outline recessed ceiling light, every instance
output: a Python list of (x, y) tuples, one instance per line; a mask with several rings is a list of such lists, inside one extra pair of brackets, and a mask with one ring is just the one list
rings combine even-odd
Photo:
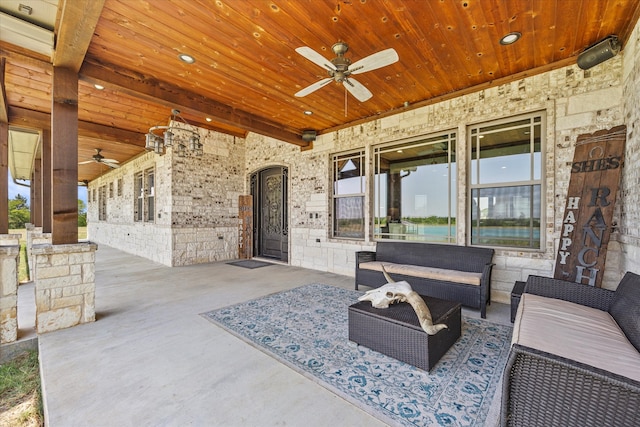
[(403, 151), (402, 149), (399, 149), (395, 152), (400, 153), (404, 152)]
[(105, 87), (102, 85), (98, 84), (94, 84), (95, 89), (100, 90), (104, 90)]
[(207, 117), (204, 119), (208, 122), (211, 122), (213, 120), (209, 117)]
[(309, 110), (306, 110), (302, 113), (305, 115), (312, 115), (313, 113), (313, 112)]
[(521, 36), (521, 32), (512, 32), (500, 38), (500, 44), (505, 45), (509, 45), (514, 43), (519, 40)]
[(189, 55), (185, 54), (179, 54), (178, 57), (180, 60), (188, 64), (192, 64), (195, 63), (195, 58)]

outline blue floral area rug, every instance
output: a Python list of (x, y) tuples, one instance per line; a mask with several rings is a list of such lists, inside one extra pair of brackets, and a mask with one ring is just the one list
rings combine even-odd
[(348, 336), (348, 308), (363, 293), (321, 284), (312, 284), (202, 314), (206, 318), (323, 386), (365, 411), (391, 425), (408, 426), (496, 426), (498, 412), (494, 406), (488, 419), (491, 403), (498, 388), (509, 350), (512, 328), (478, 319), (463, 318), (461, 337), (429, 373), (349, 341)]

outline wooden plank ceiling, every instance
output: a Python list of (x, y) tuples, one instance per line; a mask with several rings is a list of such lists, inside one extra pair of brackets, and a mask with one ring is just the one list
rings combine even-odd
[[(145, 132), (154, 125), (167, 123), (172, 108), (179, 108), (189, 123), (237, 136), (255, 132), (309, 148), (299, 135), (308, 128), (321, 134), (411, 108), (570, 64), (584, 48), (611, 34), (617, 34), (624, 45), (640, 13), (640, 1), (634, 0), (289, 0), (105, 0), (96, 20), (93, 34), (84, 35), (89, 45), (76, 51), (66, 46), (67, 57), (31, 53), (16, 45), (0, 43), (0, 56), (6, 58), (4, 81), (10, 126), (46, 128), (51, 106), (51, 79), (53, 62), (79, 65), (79, 160), (89, 159), (99, 147), (103, 156), (124, 162), (142, 152)], [(389, 47), (398, 51), (399, 62), (355, 76), (374, 95), (370, 100), (360, 102), (334, 82), (300, 99), (293, 94), (328, 75), (326, 71), (295, 52), (296, 47), (307, 46), (329, 59), (335, 57), (330, 47), (339, 40), (349, 44), (347, 55), (353, 62)], [(79, 180), (91, 180), (104, 172), (104, 164), (79, 165)], [(513, 45), (503, 46), (498, 42), (503, 35), (517, 30), (523, 37)], [(64, 31), (65, 18), (60, 5), (55, 35)], [(177, 59), (181, 52), (195, 57), (195, 63), (189, 65)], [(91, 22), (80, 31), (90, 31)], [(94, 84), (105, 86), (104, 90), (95, 89)]]

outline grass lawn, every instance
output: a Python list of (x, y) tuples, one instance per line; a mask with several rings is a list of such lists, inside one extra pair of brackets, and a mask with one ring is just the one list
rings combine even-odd
[(21, 355), (11, 361), (0, 366), (0, 425), (18, 427), (39, 427), (44, 425), (38, 357), (37, 350), (32, 350)]
[[(44, 425), (38, 355), (37, 350), (32, 350), (21, 355), (11, 361), (0, 366), (0, 426), (25, 427), (40, 427)], [(8, 234), (20, 234), (20, 255), (18, 271), (20, 284), (29, 280), (26, 245), (26, 229), (11, 229)], [(78, 227), (78, 240), (87, 239), (87, 227)]]

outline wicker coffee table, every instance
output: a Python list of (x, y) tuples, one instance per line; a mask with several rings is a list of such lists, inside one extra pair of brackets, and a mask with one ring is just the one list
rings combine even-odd
[(461, 335), (461, 307), (459, 303), (423, 296), (425, 301), (431, 312), (435, 323), (445, 323), (449, 328), (440, 331), (434, 335), (429, 335), (421, 328), (416, 313), (408, 303), (395, 304), (386, 309), (378, 309), (373, 307), (369, 301), (362, 301), (351, 305), (348, 309), (349, 331), (349, 340), (409, 364), (428, 371), (433, 367)]

